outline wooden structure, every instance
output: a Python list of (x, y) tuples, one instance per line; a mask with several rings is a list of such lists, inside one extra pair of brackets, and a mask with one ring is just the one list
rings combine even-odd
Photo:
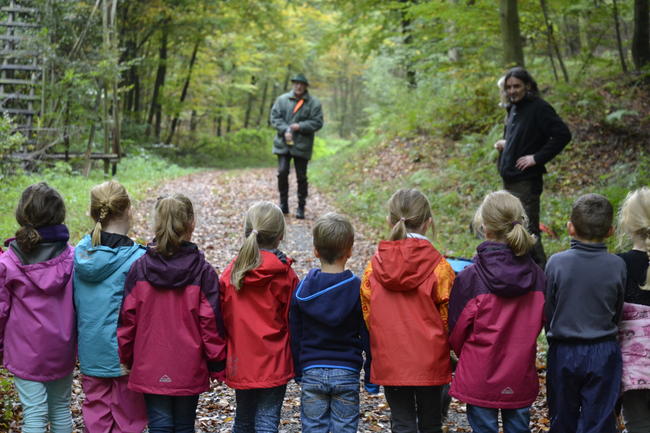
[[(16, 159), (27, 161), (38, 159), (61, 160), (67, 161), (71, 158), (81, 158), (87, 161), (87, 171), (90, 167), (90, 160), (104, 160), (104, 172), (108, 173), (110, 164), (115, 175), (116, 165), (120, 158), (119, 129), (116, 137), (112, 137), (110, 145), (107, 131), (103, 153), (92, 153), (92, 145), (95, 129), (93, 125), (86, 152), (69, 152), (69, 129), (67, 125), (62, 129), (37, 127), (34, 119), (45, 114), (45, 71), (43, 57), (39, 51), (34, 36), (40, 27), (39, 22), (39, 11), (31, 5), (30, 0), (8, 0), (9, 5), (0, 7), (0, 73), (0, 115), (9, 115), (12, 119), (16, 130), (27, 138), (25, 147), (18, 153), (11, 156)], [(65, 152), (57, 153), (49, 151), (56, 145), (61, 143), (65, 146)], [(104, 119), (104, 129), (108, 128), (108, 122)]]

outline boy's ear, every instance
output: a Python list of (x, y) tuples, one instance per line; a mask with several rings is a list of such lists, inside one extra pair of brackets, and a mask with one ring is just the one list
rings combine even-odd
[(575, 237), (576, 233), (575, 228), (572, 222), (568, 220), (567, 225), (567, 230), (570, 237)]
[(320, 254), (316, 248), (314, 246), (313, 250), (314, 256), (319, 259), (321, 258)]

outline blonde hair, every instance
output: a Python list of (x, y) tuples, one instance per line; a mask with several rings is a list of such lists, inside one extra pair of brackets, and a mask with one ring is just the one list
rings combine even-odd
[[(628, 194), (620, 209), (618, 217), (618, 231), (621, 236), (618, 240), (622, 240), (624, 235), (633, 236), (638, 236), (645, 241), (646, 252), (649, 256), (650, 261), (650, 188), (643, 187)], [(645, 285), (640, 288), (643, 290), (650, 290), (650, 266), (647, 273)]]
[(156, 204), (155, 211), (155, 248), (157, 252), (164, 256), (170, 256), (178, 251), (186, 235), (188, 235), (194, 220), (194, 214), (192, 202), (187, 197), (182, 194), (175, 194), (171, 196), (159, 198)]
[(278, 242), (284, 237), (285, 227), (284, 215), (278, 206), (269, 202), (256, 202), (250, 207), (246, 213), (244, 223), (244, 233), (245, 239), (243, 244), (233, 265), (231, 273), (231, 283), (235, 286), (236, 290), (240, 290), (242, 282), (247, 272), (256, 268), (261, 264), (260, 247), (275, 247)]
[(536, 238), (528, 232), (527, 228), (528, 224), (528, 218), (519, 199), (507, 191), (502, 190), (488, 194), (485, 198), (475, 214), (474, 221), (474, 227), (477, 232), (489, 231), (498, 240), (504, 241), (512, 250), (516, 256), (521, 256), (527, 253), (535, 244)]
[[(389, 222), (393, 227), (390, 236), (390, 240), (400, 240), (406, 238), (408, 231), (418, 230), (432, 217), (431, 206), (427, 198), (419, 191), (415, 189), (400, 189), (392, 195), (388, 202), (389, 214)], [(435, 230), (432, 224), (432, 231), (435, 235)]]
[(112, 180), (103, 183), (92, 188), (90, 192), (90, 216), (96, 223), (91, 235), (92, 246), (95, 247), (101, 243), (101, 237), (102, 225), (114, 217), (121, 217), (129, 209), (131, 202), (128, 194), (125, 188), (118, 182)]
[(316, 222), (312, 231), (314, 247), (318, 252), (323, 261), (330, 264), (334, 263), (344, 255), (348, 250), (352, 248), (354, 241), (354, 229), (351, 223), (345, 216), (331, 212), (320, 217)]
[(15, 234), (18, 246), (23, 252), (28, 253), (32, 251), (37, 244), (41, 241), (41, 237), (37, 229), (44, 226), (63, 224), (65, 218), (66, 212), (64, 201), (58, 191), (51, 187), (44, 181), (28, 186), (23, 192), (16, 208), (15, 215), (17, 223), (21, 226)]

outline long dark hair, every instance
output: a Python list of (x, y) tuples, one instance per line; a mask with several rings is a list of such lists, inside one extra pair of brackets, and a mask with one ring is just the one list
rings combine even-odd
[(15, 214), (17, 222), (21, 226), (16, 233), (16, 241), (19, 247), (23, 252), (28, 253), (36, 246), (41, 239), (38, 228), (45, 226), (62, 224), (64, 222), (66, 211), (64, 202), (60, 194), (53, 188), (43, 181), (29, 186), (23, 192), (19, 201)]
[(526, 69), (518, 66), (510, 69), (505, 76), (505, 81), (507, 84), (507, 80), (512, 77), (516, 78), (522, 81), (528, 88), (528, 94), (532, 96), (539, 96), (539, 91), (537, 83)]

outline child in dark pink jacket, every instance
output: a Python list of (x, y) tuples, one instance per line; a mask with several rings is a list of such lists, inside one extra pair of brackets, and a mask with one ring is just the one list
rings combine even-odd
[(451, 293), (449, 314), (450, 344), (459, 359), (449, 394), (466, 403), (468, 420), (475, 433), (497, 433), (499, 410), (502, 417), (504, 433), (529, 432), (530, 407), (539, 392), (538, 379), (535, 366), (536, 340), (543, 324), (545, 274), (528, 254), (535, 241), (527, 230), (527, 218), (519, 200), (505, 190), (487, 195), (476, 215), (475, 223), (487, 240), (478, 246), (474, 263), (458, 274)]
[(203, 253), (190, 241), (194, 226), (194, 214), (192, 204), (186, 196), (178, 195), (159, 199), (156, 205), (155, 242), (148, 247), (146, 254), (134, 263), (127, 277), (118, 333), (121, 362), (131, 369), (128, 388), (145, 394), (150, 433), (173, 431), (180, 433), (194, 432), (195, 417), (199, 394), (208, 390), (210, 377), (219, 378), (225, 367), (226, 352), (219, 305), (219, 286), (217, 273), (205, 259)]

